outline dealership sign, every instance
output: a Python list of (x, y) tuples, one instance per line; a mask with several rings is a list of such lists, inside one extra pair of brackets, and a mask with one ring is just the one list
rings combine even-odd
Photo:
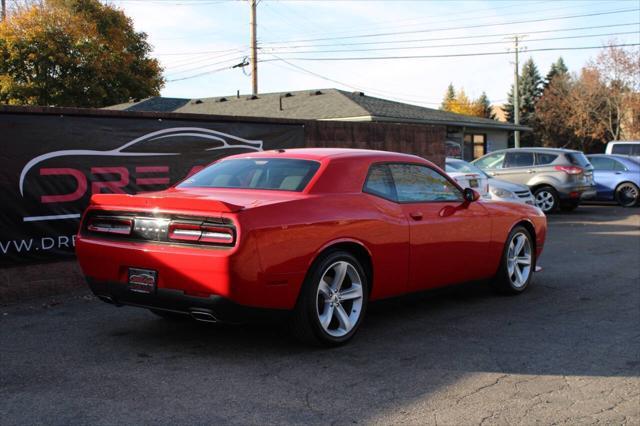
[(102, 117), (60, 116), (37, 114), (14, 114), (0, 113), (0, 181), (2, 185), (0, 223), (0, 264), (5, 265), (42, 260), (50, 260), (72, 256), (79, 219), (93, 193), (132, 193), (161, 190), (200, 170), (209, 163), (223, 156), (279, 148), (303, 147), (305, 131), (301, 125), (290, 125), (259, 123), (215, 122)]

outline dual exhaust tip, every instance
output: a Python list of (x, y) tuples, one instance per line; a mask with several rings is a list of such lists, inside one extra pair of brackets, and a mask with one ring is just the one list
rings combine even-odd
[(193, 309), (189, 311), (192, 318), (198, 321), (204, 322), (215, 323), (220, 321), (212, 314), (213, 313), (207, 311)]
[[(198, 321), (212, 323), (216, 323), (220, 321), (215, 317), (210, 311), (199, 308), (194, 308), (189, 310), (188, 314), (194, 319)], [(104, 302), (114, 305), (119, 306), (123, 306), (115, 300), (111, 296), (99, 295), (97, 297)]]

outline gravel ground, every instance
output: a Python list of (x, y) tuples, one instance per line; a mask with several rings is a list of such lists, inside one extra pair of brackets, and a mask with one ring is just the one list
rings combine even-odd
[(347, 346), (328, 351), (299, 346), (278, 325), (215, 326), (188, 322), (168, 323), (141, 309), (115, 308), (98, 301), (85, 292), (0, 308), (0, 424), (171, 424), (291, 424), (519, 424), (640, 424), (640, 210), (605, 206), (585, 206), (572, 213), (551, 216), (547, 246), (540, 262), (544, 269), (528, 292), (518, 297), (497, 296), (483, 284), (466, 285), (452, 290), (374, 304), (357, 338)]

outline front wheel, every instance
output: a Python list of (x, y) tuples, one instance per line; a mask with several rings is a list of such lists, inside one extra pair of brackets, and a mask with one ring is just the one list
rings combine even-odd
[(315, 262), (303, 284), (299, 298), (291, 319), (291, 329), (295, 337), (306, 343), (328, 346), (335, 346), (345, 343), (353, 337), (361, 323), (366, 311), (369, 289), (368, 278), (359, 261), (350, 253), (343, 251), (334, 251), (325, 255)]
[(539, 188), (534, 191), (534, 196), (536, 205), (547, 215), (554, 212), (558, 206), (559, 201), (559, 197), (556, 191), (552, 187), (548, 186), (544, 186)]
[(507, 239), (503, 253), (501, 264), (495, 281), (499, 290), (511, 294), (519, 294), (526, 290), (532, 280), (535, 264), (535, 254), (533, 241), (531, 235), (527, 229), (522, 226), (516, 226), (510, 233)]
[(617, 187), (615, 193), (615, 199), (618, 204), (624, 207), (632, 207), (638, 205), (640, 200), (640, 191), (638, 187), (634, 184), (630, 182), (624, 182)]

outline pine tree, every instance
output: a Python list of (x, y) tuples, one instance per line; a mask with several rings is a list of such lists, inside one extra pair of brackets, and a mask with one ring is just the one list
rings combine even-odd
[(474, 102), (476, 106), (477, 110), (477, 115), (484, 118), (497, 119), (491, 107), (491, 104), (485, 92), (482, 92), (481, 96)]
[(559, 57), (557, 61), (552, 64), (550, 69), (545, 78), (544, 85), (545, 90), (549, 85), (555, 76), (560, 75), (566, 75), (568, 72), (568, 68), (564, 62), (562, 57)]
[[(529, 58), (523, 65), (519, 81), (519, 102), (520, 124), (533, 127), (535, 126), (535, 107), (538, 100), (542, 94), (543, 86), (543, 81), (532, 58)], [(508, 95), (508, 100), (504, 108), (508, 122), (514, 122), (513, 90), (513, 85)], [(521, 141), (523, 146), (533, 146), (538, 142), (535, 132), (525, 132), (521, 134)]]
[(452, 83), (450, 83), (445, 94), (445, 96), (440, 107), (441, 110), (450, 111), (452, 106), (454, 102), (455, 104), (456, 94), (455, 89)]

